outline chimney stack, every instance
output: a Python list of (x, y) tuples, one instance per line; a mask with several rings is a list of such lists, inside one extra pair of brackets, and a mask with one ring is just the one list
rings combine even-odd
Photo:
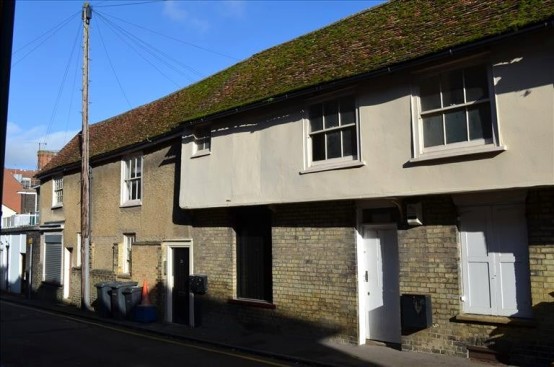
[(38, 165), (37, 169), (42, 170), (57, 153), (53, 151), (39, 150), (37, 154), (38, 158)]

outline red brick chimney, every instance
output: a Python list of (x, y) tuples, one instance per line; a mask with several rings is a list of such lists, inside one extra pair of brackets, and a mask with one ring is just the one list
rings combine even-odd
[(40, 170), (49, 163), (49, 161), (58, 153), (53, 151), (40, 150), (37, 152), (38, 160), (38, 169)]

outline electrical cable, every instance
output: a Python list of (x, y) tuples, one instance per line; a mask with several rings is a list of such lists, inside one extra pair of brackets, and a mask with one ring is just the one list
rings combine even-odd
[(47, 127), (46, 132), (42, 140), (44, 142), (46, 142), (46, 139), (50, 133), (58, 108), (61, 97), (69, 69), (75, 50), (80, 33), (80, 28), (81, 24), (80, 23), (77, 31), (69, 58), (65, 68), (64, 74), (58, 90), (52, 113)]
[(119, 78), (116, 72), (111, 59), (105, 43), (104, 40), (100, 27), (97, 27), (100, 40), (101, 40), (102, 45), (105, 52), (111, 69), (113, 73), (119, 87), (130, 109), (132, 106), (127, 96)]
[(241, 61), (238, 58), (216, 51), (194, 44), (190, 42), (184, 41), (174, 37), (166, 35), (160, 32), (152, 30), (147, 28), (127, 21), (121, 18), (108, 14), (102, 13), (104, 16), (116, 19), (120, 21), (141, 29), (158, 35), (172, 40), (210, 53), (231, 59), (235, 61)]
[(123, 6), (142, 5), (151, 3), (165, 1), (163, 0), (152, 0), (150, 1), (146, 1), (131, 3), (114, 4), (110, 5), (95, 5), (95, 9), (97, 7), (118, 7)]
[[(57, 25), (49, 30), (43, 33), (38, 37), (22, 46), (11, 54), (14, 55), (28, 46), (36, 42), (42, 38), (45, 37), (41, 42), (20, 58), (12, 63), (12, 68), (13, 68), (34, 51), (42, 45), (49, 39), (52, 37), (74, 18), (77, 15), (81, 12), (77, 12), (72, 14), (72, 15), (65, 19)], [(52, 33), (51, 34), (47, 36), (48, 33)]]
[[(183, 63), (164, 52), (153, 46), (149, 44), (132, 33), (99, 14), (99, 17), (102, 17), (105, 22), (109, 23), (112, 27), (116, 28), (130, 39), (134, 39), (136, 44), (160, 62), (164, 64), (169, 68), (178, 73), (188, 78), (192, 81), (195, 81), (169, 63), (166, 59), (171, 61), (185, 70), (188, 70), (195, 74), (199, 77), (206, 77), (202, 73), (190, 66)], [(165, 60), (158, 56), (156, 54), (163, 56)]]

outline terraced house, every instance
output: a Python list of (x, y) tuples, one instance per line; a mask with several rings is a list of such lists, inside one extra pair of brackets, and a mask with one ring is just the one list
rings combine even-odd
[[(287, 332), (299, 328), (361, 344), (374, 340), (410, 350), (465, 356), (469, 353), (492, 352), (516, 364), (545, 365), (554, 358), (554, 292), (554, 59), (554, 1), (479, 0), (438, 2), (394, 0), (260, 53), (202, 81), (153, 102), (91, 126), (92, 188), (91, 283), (101, 279), (147, 280), (164, 321), (190, 325), (193, 300), (186, 281), (190, 274), (207, 274), (209, 287), (204, 318), (230, 318)], [(79, 303), (79, 136), (75, 136), (41, 173), (41, 250), (34, 254), (36, 266), (34, 288), (38, 295)]]

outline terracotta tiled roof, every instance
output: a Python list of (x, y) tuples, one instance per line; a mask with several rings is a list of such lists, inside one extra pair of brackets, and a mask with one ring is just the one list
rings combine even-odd
[[(90, 126), (90, 150), (91, 158), (142, 142), (170, 131), (182, 123), (261, 101), (268, 101), (277, 96), (335, 80), (351, 77), (458, 46), (517, 30), (526, 26), (552, 19), (554, 15), (554, 0), (395, 0), (357, 14), (319, 30), (254, 55), (248, 59), (199, 82), (160, 99)], [(56, 168), (76, 162), (80, 159), (78, 136), (75, 136), (43, 170), (40, 176)]]
[(19, 192), (30, 191), (35, 191), (25, 187), (16, 177), (27, 178), (31, 179), (35, 175), (37, 171), (31, 170), (12, 169), (4, 168), (3, 175), (3, 187), (2, 204), (9, 208), (17, 213), (21, 213), (22, 209), (22, 201)]

